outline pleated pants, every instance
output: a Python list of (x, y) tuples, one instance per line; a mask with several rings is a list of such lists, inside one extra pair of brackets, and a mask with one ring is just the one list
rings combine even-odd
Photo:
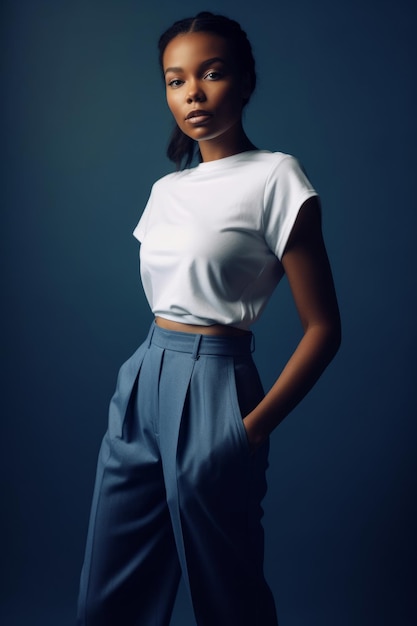
[(252, 335), (225, 337), (189, 334), (161, 329), (153, 323), (146, 341), (120, 369), (115, 393), (110, 403), (108, 428), (100, 449), (78, 604), (78, 626), (168, 626), (181, 574), (189, 591), (197, 626), (277, 626), (274, 601), (263, 574), (264, 544), (261, 501), (265, 496), (268, 442), (251, 455), (242, 419), (262, 399), (263, 391), (251, 354)]

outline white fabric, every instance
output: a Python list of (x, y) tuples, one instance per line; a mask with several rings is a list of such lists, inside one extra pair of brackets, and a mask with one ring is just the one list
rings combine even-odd
[(280, 261), (300, 207), (309, 197), (317, 195), (296, 159), (283, 153), (255, 150), (200, 164), (194, 168), (169, 174), (155, 183), (143, 214), (133, 234), (141, 243), (141, 275), (145, 293), (154, 314), (175, 321), (191, 324), (209, 325), (217, 323), (247, 329), (259, 316), (283, 274), (283, 269)]

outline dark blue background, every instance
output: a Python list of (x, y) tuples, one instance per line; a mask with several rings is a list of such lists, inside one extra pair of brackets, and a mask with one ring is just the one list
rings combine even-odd
[[(152, 319), (138, 280), (137, 244), (131, 235), (154, 180), (172, 168), (163, 155), (171, 125), (157, 63), (157, 36), (174, 20), (206, 8), (236, 17), (250, 34), (258, 64), (259, 88), (245, 115), (248, 134), (259, 147), (297, 154), (323, 198), (325, 234), (336, 280), (344, 327), (343, 348), (315, 389), (273, 435), (265, 524), (267, 533), (266, 571), (276, 597), (281, 626), (410, 626), (417, 622), (414, 592), (416, 565), (416, 261), (416, 133), (415, 16), (412, 1), (334, 0), (238, 3), (232, 0), (197, 6), (191, 1), (10, 0), (2, 3), (2, 206), (3, 344), (4, 363), (1, 432), (1, 622), (7, 626), (68, 626), (72, 624), (97, 453), (118, 368), (141, 341)], [(300, 336), (300, 326), (285, 282), (278, 289), (257, 330), (256, 359), (266, 385), (271, 384)], [(173, 623), (180, 626), (193, 624), (186, 598), (181, 593)]]

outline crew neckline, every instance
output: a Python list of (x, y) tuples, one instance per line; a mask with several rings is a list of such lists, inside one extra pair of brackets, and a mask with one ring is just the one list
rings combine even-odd
[(268, 150), (258, 149), (253, 150), (243, 151), (229, 156), (214, 160), (205, 162), (201, 162), (193, 169), (196, 171), (205, 171), (214, 169), (221, 168), (230, 164), (237, 161), (244, 160), (249, 156), (255, 154), (259, 154), (272, 153)]

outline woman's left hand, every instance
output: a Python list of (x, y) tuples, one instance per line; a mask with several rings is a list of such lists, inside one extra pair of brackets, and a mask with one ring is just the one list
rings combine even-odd
[(251, 414), (248, 414), (243, 420), (243, 424), (245, 429), (249, 447), (250, 453), (251, 455), (255, 454), (258, 449), (264, 442), (266, 438), (257, 436), (256, 431), (256, 422), (254, 426), (254, 424), (251, 420)]

